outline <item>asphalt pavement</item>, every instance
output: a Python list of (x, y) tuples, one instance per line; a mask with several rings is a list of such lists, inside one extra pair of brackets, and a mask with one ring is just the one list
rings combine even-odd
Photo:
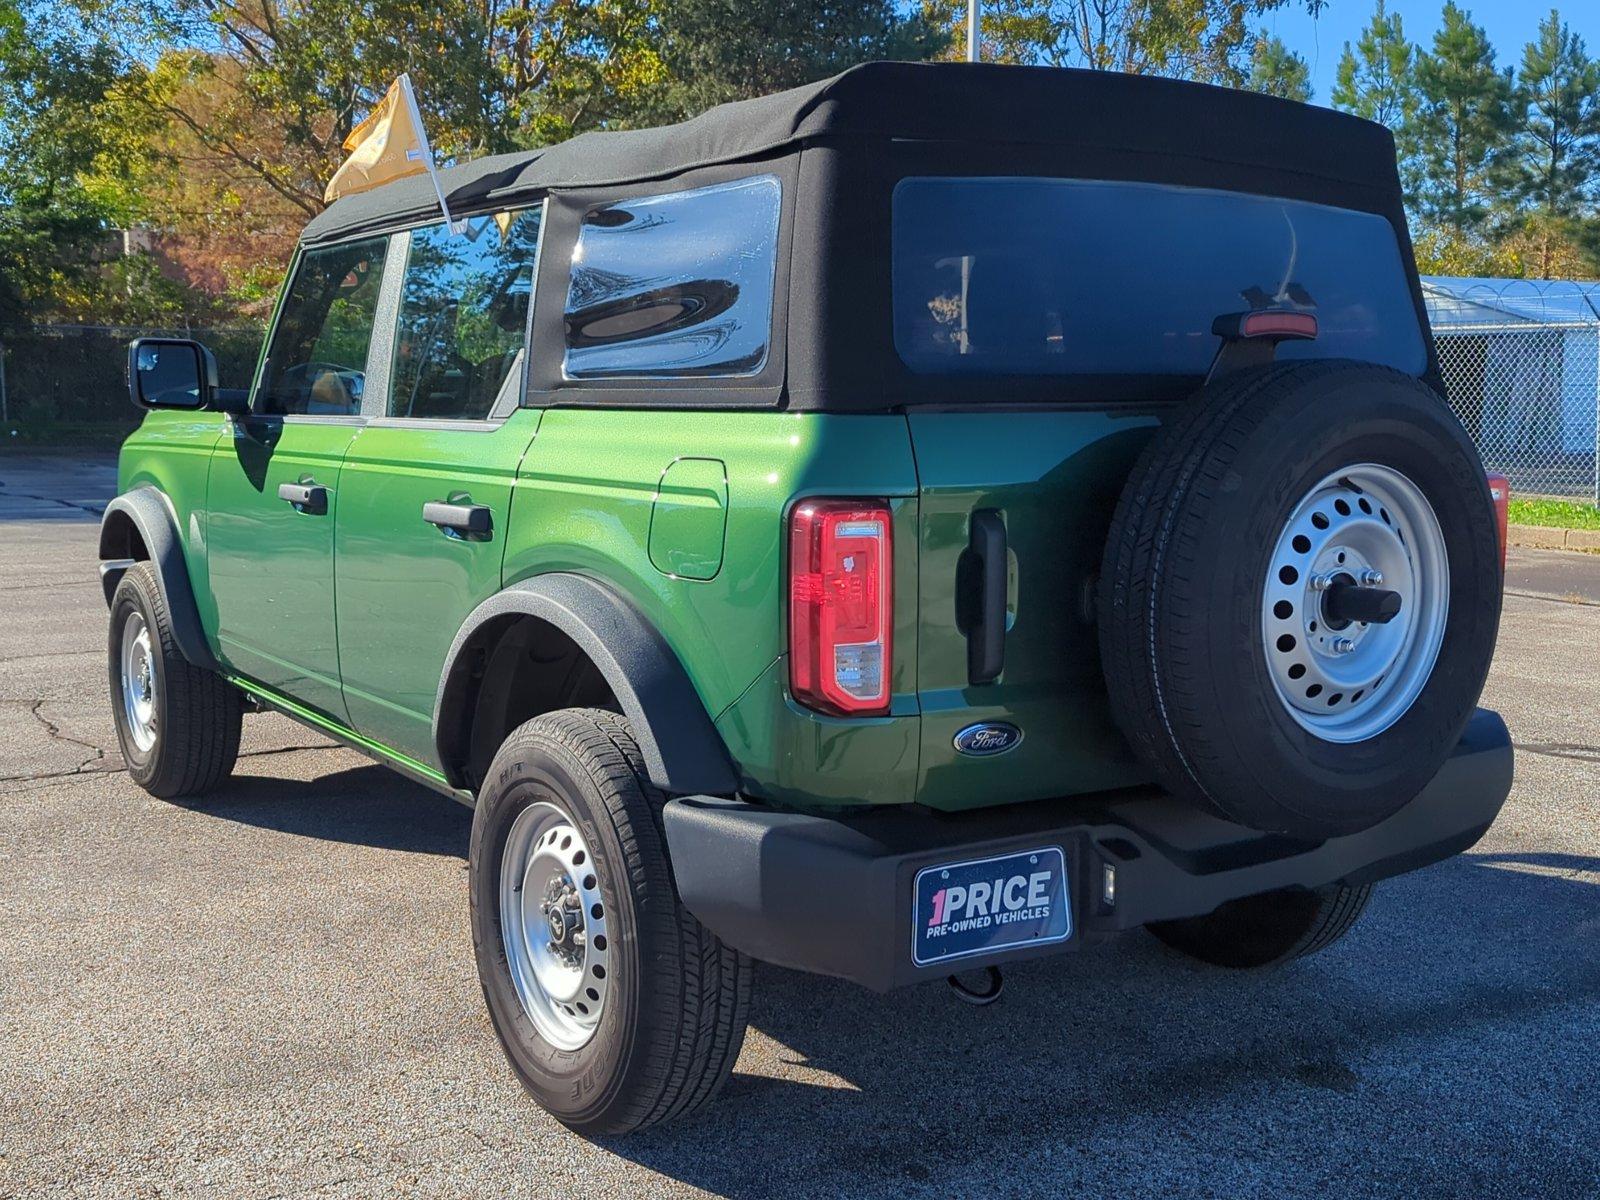
[(1515, 793), (1498, 824), (1469, 854), (1379, 886), (1363, 924), (1333, 950), (1272, 973), (1232, 973), (1191, 963), (1143, 935), (1007, 972), (1006, 996), (989, 1009), (965, 1006), (940, 984), (878, 996), (844, 983), (758, 967), (750, 1032), (728, 1092), (703, 1116), (625, 1140), (589, 1141), (562, 1129), (523, 1095), (498, 1051), (477, 986), (466, 916), (467, 811), (274, 715), (247, 718), (245, 753), (232, 784), (206, 804), (176, 805), (148, 798), (122, 772), (106, 698), (105, 611), (95, 571), (96, 514), (115, 484), (108, 460), (2, 454), (0, 471), (0, 1197), (732, 1196), (1600, 1196), (1600, 556), (1514, 551), (1500, 649), (1484, 703), (1503, 711), (1521, 748)]

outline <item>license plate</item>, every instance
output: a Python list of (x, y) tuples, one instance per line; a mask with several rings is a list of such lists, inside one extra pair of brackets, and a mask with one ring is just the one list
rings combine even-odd
[(1062, 847), (1052, 846), (1002, 856), (932, 866), (919, 871), (915, 879), (912, 960), (919, 966), (992, 953), (1025, 945), (1042, 945), (1068, 940), (1072, 932), (1065, 859)]

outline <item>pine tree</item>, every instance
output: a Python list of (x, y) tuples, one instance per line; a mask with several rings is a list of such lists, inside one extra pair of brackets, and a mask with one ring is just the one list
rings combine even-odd
[(1585, 45), (1554, 9), (1540, 25), (1537, 39), (1525, 45), (1515, 104), (1520, 126), (1515, 145), (1512, 196), (1526, 207), (1522, 237), (1533, 245), (1538, 275), (1548, 278), (1557, 272), (1581, 232), (1578, 221), (1600, 176), (1600, 64), (1588, 57)]
[(1385, 125), (1398, 133), (1409, 123), (1417, 108), (1417, 94), (1412, 74), (1416, 49), (1405, 37), (1401, 14), (1387, 14), (1384, 0), (1378, 0), (1369, 25), (1355, 44), (1345, 43), (1337, 69), (1336, 81), (1331, 98), (1335, 107)]
[(1274, 36), (1257, 37), (1252, 53), (1251, 66), (1245, 85), (1251, 90), (1304, 103), (1309, 102), (1313, 94), (1309, 68), (1304, 58), (1290, 50), (1282, 40)]
[(1583, 206), (1600, 171), (1600, 64), (1588, 57), (1584, 42), (1553, 10), (1540, 25), (1538, 39), (1525, 46), (1516, 101), (1522, 127), (1517, 138), (1517, 178), (1520, 195), (1548, 217), (1573, 217)]
[(1503, 177), (1513, 135), (1511, 72), (1496, 69), (1495, 53), (1483, 28), (1473, 23), (1468, 13), (1449, 0), (1431, 49), (1417, 54), (1415, 74), (1419, 96), (1415, 127), (1418, 175), (1417, 206), (1424, 220), (1442, 225), (1457, 237), (1479, 230), (1485, 223)]

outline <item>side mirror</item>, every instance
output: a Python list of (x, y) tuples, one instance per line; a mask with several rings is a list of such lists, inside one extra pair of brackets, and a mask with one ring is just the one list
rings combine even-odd
[(198, 342), (183, 339), (141, 338), (129, 343), (128, 384), (133, 402), (142, 408), (201, 409), (211, 405), (217, 388), (217, 367), (214, 355)]

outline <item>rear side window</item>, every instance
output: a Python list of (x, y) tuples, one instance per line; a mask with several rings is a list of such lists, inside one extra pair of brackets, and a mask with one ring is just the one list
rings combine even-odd
[(1218, 315), (1272, 305), (1307, 309), (1319, 318), (1317, 341), (1281, 343), (1279, 357), (1350, 357), (1420, 374), (1426, 363), (1425, 346), (1394, 230), (1383, 217), (1328, 206), (1220, 191), (1134, 183), (1022, 178), (922, 178), (902, 180), (894, 195), (892, 276), (896, 346), (903, 361), (917, 373), (1023, 375), (1196, 375), (1205, 373), (1218, 347), (1211, 325)]
[(738, 376), (759, 373), (769, 352), (780, 204), (779, 180), (764, 176), (695, 190), (636, 198), (597, 208), (586, 215), (575, 247), (565, 314), (565, 373), (568, 378)]
[(389, 400), (389, 415), (398, 417), (484, 419), (519, 390), (534, 268), (539, 240), (541, 209), (469, 218), (464, 233), (453, 233), (442, 224), (416, 230), (411, 234), (398, 317), (393, 380)]
[(278, 415), (354, 415), (360, 410), (388, 239), (380, 237), (302, 252), (273, 332), (255, 405), (256, 412)]

